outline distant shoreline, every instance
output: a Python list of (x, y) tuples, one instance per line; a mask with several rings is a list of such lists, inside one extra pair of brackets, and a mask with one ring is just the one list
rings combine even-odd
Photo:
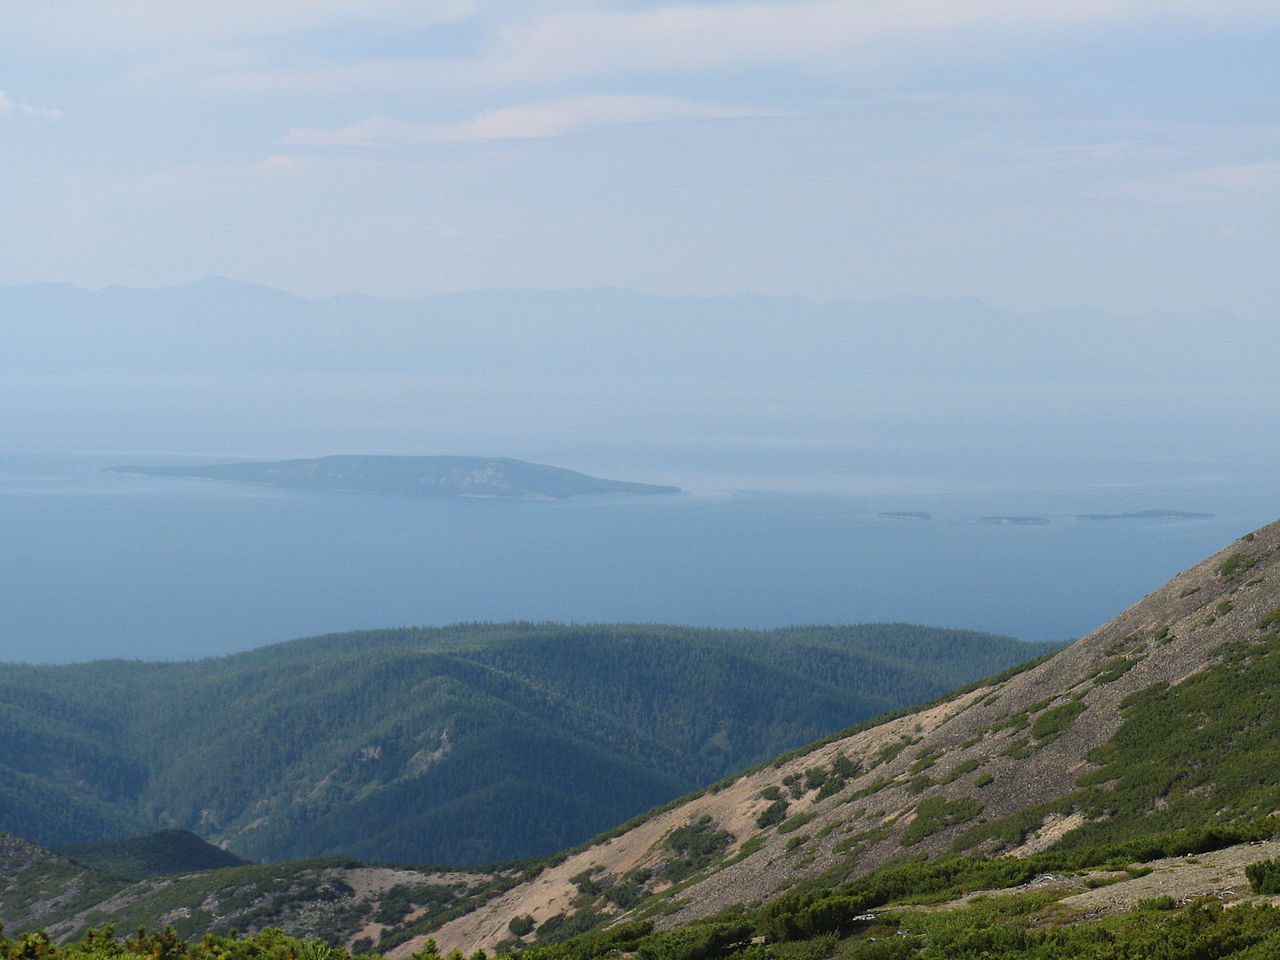
[(1150, 509), (1145, 510), (1117, 513), (1101, 513), (1079, 514), (1074, 519), (1084, 521), (1100, 521), (1136, 519), (1185, 520), (1213, 519), (1215, 515), (1210, 513), (1183, 511)]

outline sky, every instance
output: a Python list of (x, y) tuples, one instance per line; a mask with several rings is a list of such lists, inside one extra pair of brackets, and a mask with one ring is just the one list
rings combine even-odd
[(758, 292), (820, 299), (968, 295), (1016, 312), (1079, 306), (1126, 312), (1226, 310), (1251, 319), (1276, 317), (1280, 239), (1280, 6), (1272, 0), (708, 0), (701, 2), (418, 0), (0, 0), (0, 283), (166, 286), (216, 274), (321, 299), (354, 290), (391, 299), (478, 288), (630, 288), (663, 295)]

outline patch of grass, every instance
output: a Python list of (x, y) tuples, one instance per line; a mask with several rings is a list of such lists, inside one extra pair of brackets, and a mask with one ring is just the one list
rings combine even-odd
[(805, 812), (794, 815), (779, 825), (777, 831), (780, 834), (786, 834), (800, 828), (815, 818), (817, 814), (812, 812)]
[(1113, 682), (1118, 679), (1140, 662), (1137, 658), (1116, 657), (1108, 661), (1092, 675), (1092, 679), (1098, 684), (1105, 684)]
[(805, 834), (799, 834), (788, 839), (785, 848), (785, 852), (789, 853), (806, 843), (811, 839), (809, 835)]
[(1280, 627), (1280, 607), (1273, 610), (1261, 618), (1256, 623), (1257, 630), (1266, 631)]
[(924, 774), (920, 775), (913, 777), (909, 780), (906, 787), (908, 794), (913, 795), (918, 795), (936, 783), (930, 777)]
[(972, 798), (963, 798), (952, 801), (942, 797), (930, 797), (917, 805), (914, 819), (904, 830), (901, 836), (901, 843), (905, 846), (913, 845), (949, 826), (965, 822), (977, 816), (983, 808), (983, 804)]
[(1065, 734), (1077, 716), (1087, 708), (1082, 702), (1073, 701), (1045, 711), (1037, 718), (1030, 731), (1032, 737), (1042, 743), (1047, 743)]
[(1252, 568), (1257, 563), (1255, 559), (1238, 552), (1234, 552), (1218, 565), (1216, 569), (1217, 574), (1225, 579), (1230, 579)]
[(939, 782), (942, 784), (948, 784), (965, 775), (979, 768), (983, 761), (976, 758), (969, 758), (954, 766)]
[(1007, 756), (1014, 759), (1024, 759), (1030, 756), (1034, 752), (1029, 742), (1026, 738), (1017, 738), (1010, 743), (1001, 753), (1003, 756)]

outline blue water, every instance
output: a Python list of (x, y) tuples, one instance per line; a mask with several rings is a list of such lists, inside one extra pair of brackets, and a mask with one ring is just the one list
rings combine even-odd
[[(1266, 513), (1274, 492), (1240, 480), (1087, 493), (945, 491), (916, 496), (886, 494), (756, 493), (708, 490), (678, 496), (519, 502), (308, 494), (197, 481), (129, 477), (102, 473), (100, 467), (136, 458), (110, 454), (21, 456), (0, 454), (0, 659), (45, 662), (121, 657), (181, 659), (231, 652), (299, 636), (350, 629), (481, 620), (655, 621), (733, 627), (896, 620), (988, 630), (1029, 639), (1058, 639), (1085, 634), (1178, 572), (1274, 517)], [(1083, 522), (1072, 514), (1144, 507), (1211, 511), (1211, 520)], [(975, 521), (990, 513), (1038, 513), (1054, 521), (1046, 526), (992, 526)], [(933, 512), (932, 521), (889, 520), (878, 512), (915, 509)]]

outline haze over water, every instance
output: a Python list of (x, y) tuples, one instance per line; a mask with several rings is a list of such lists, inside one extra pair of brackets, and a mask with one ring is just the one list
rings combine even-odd
[[(1176, 465), (1125, 489), (1043, 483), (994, 489), (956, 478), (884, 474), (856, 481), (864, 490), (822, 492), (736, 487), (744, 478), (674, 454), (649, 474), (621, 462), (608, 476), (684, 481), (685, 495), (529, 502), (306, 493), (201, 481), (130, 477), (99, 472), (105, 465), (138, 459), (137, 453), (24, 454), (0, 453), (0, 526), (9, 533), (0, 566), (6, 597), (0, 609), (0, 659), (55, 662), (112, 657), (183, 659), (231, 652), (297, 636), (350, 629), (477, 620), (655, 621), (730, 627), (897, 620), (993, 631), (1032, 640), (1082, 636), (1177, 572), (1266, 521), (1277, 491), (1256, 478), (1206, 477)], [(1153, 506), (1215, 513), (1214, 519), (1079, 521), (1075, 513), (1121, 511)], [(1053, 522), (1038, 526), (1002, 526), (976, 522), (991, 514), (1040, 515)], [(930, 521), (891, 520), (878, 515), (891, 510), (928, 510)]]

